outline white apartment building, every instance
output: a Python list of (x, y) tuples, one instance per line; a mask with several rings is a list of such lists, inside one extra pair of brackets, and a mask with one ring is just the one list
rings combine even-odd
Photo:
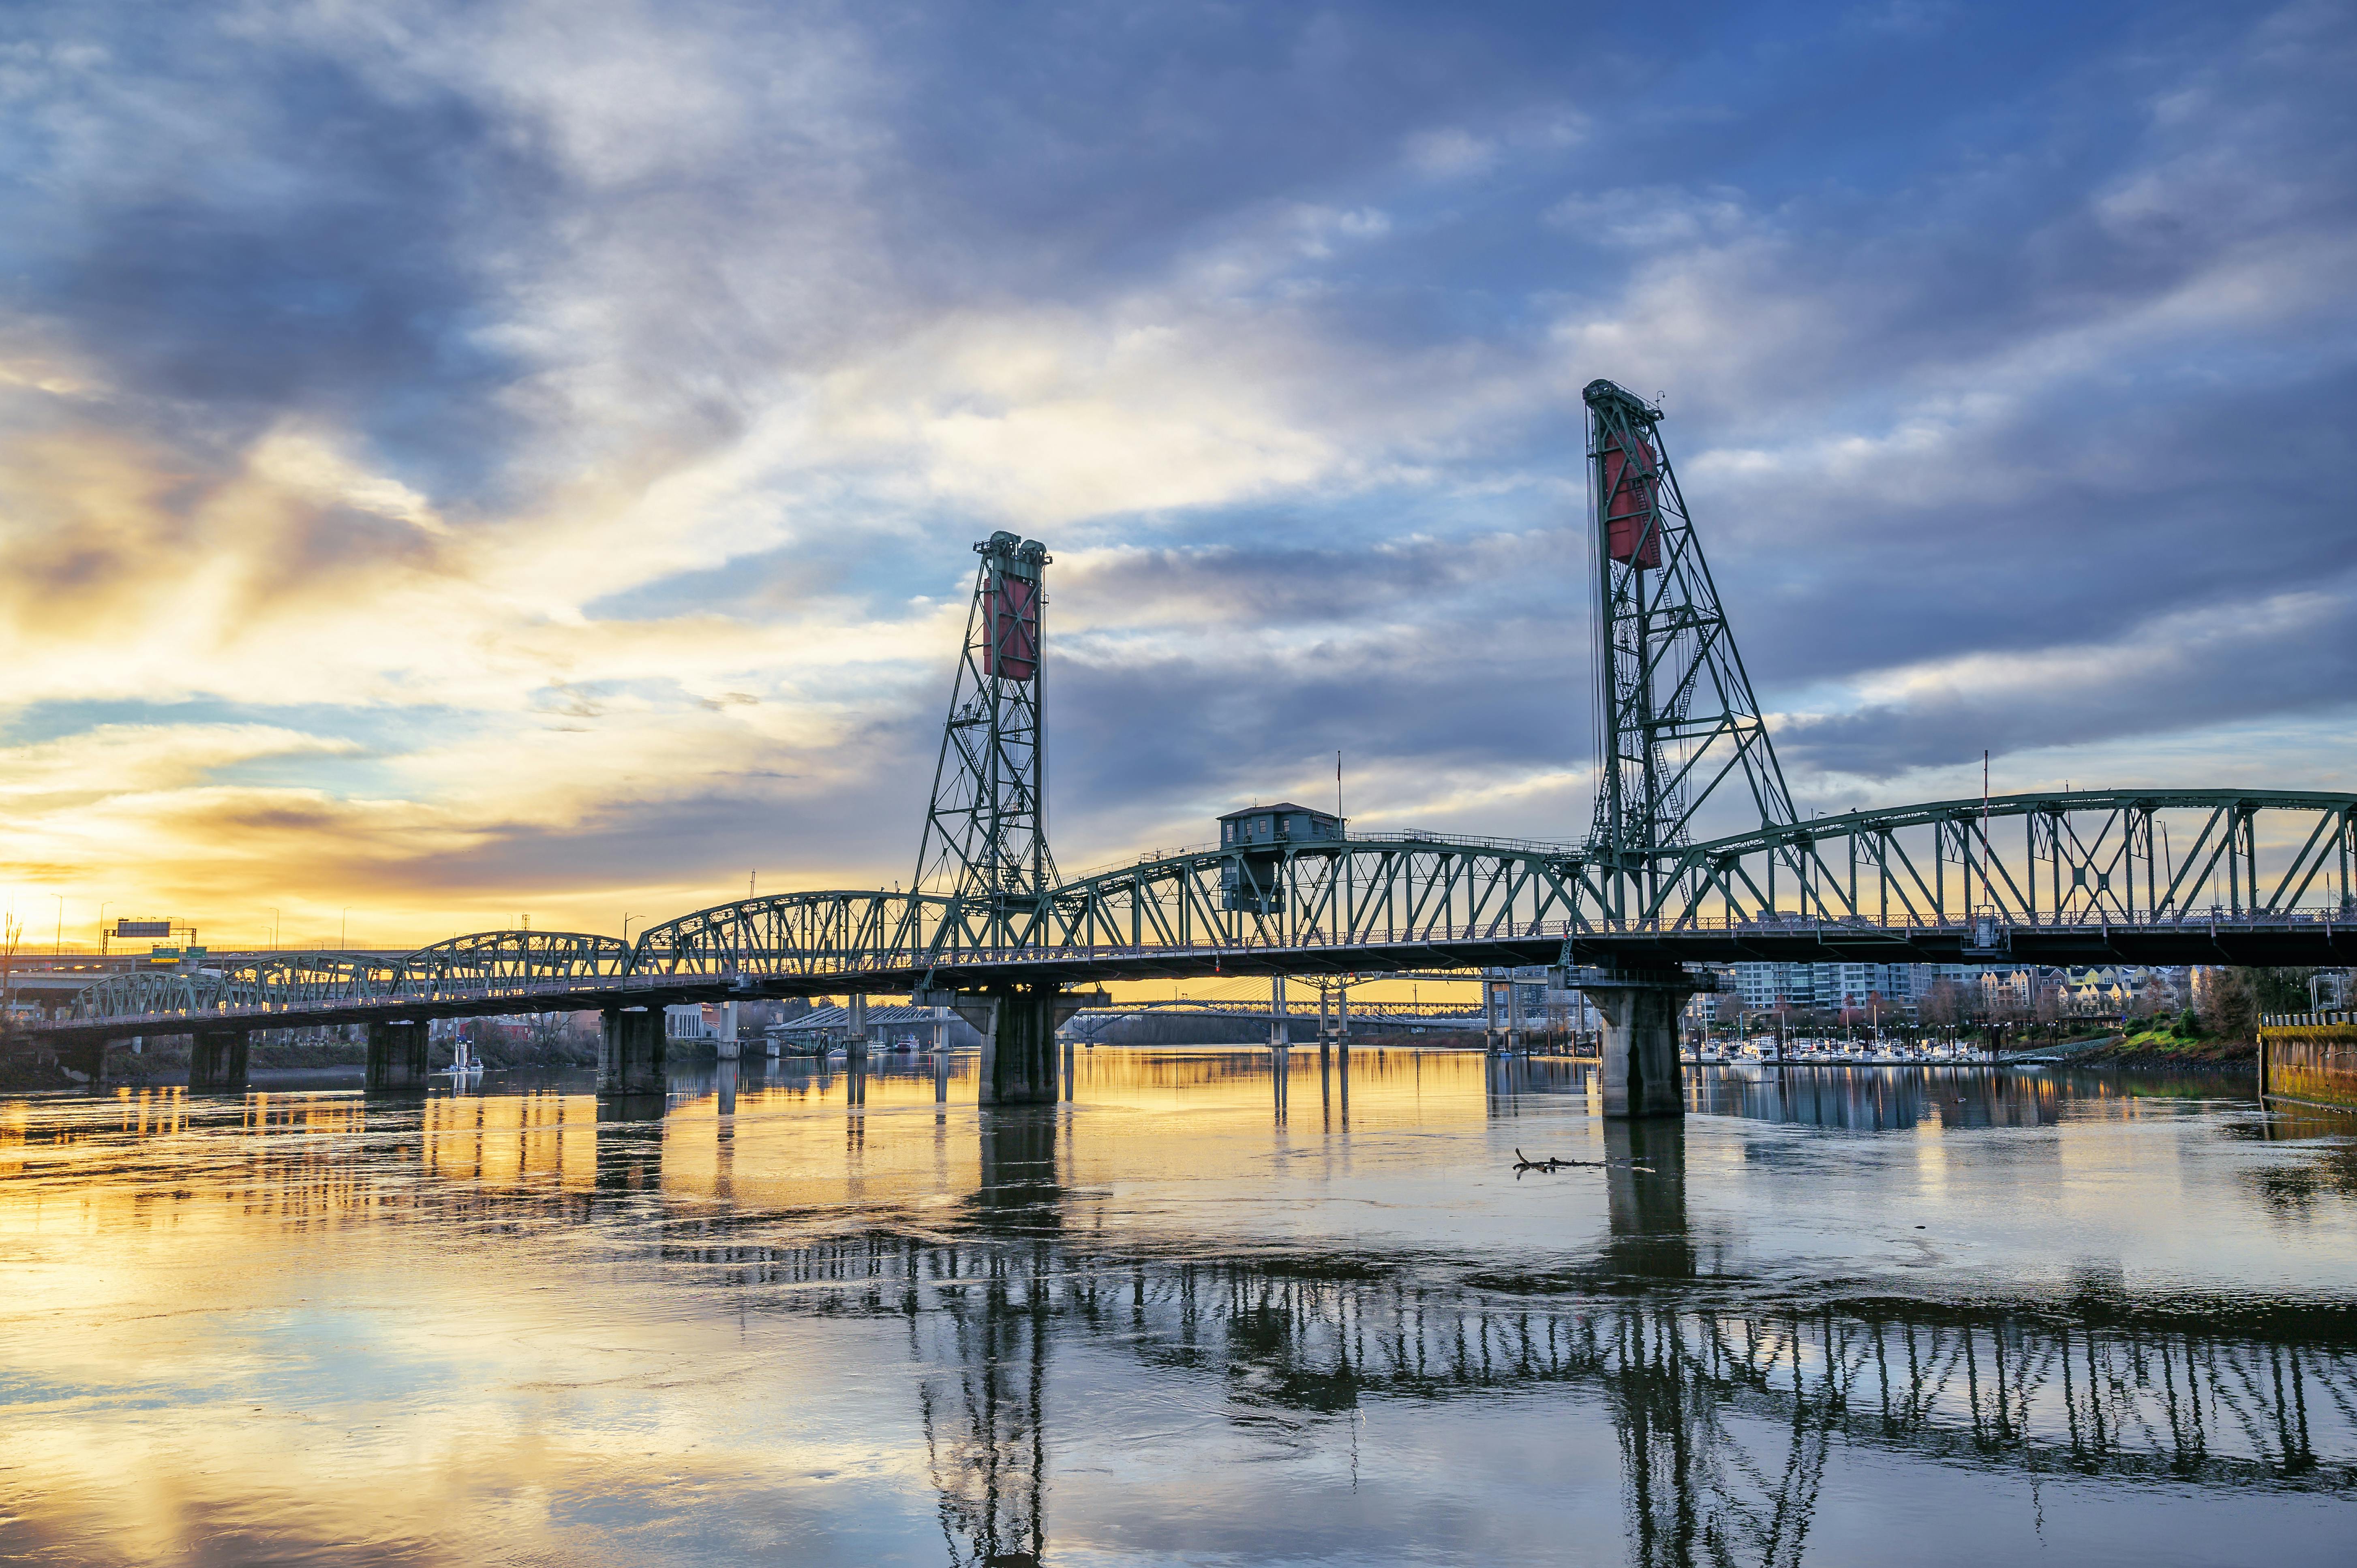
[(1902, 1009), (1913, 1005), (1928, 983), (1927, 965), (1855, 962), (1790, 963), (1749, 962), (1732, 965), (1736, 997), (1744, 1011), (1773, 1011), (1781, 1008), (1822, 1010), (1831, 1012)]

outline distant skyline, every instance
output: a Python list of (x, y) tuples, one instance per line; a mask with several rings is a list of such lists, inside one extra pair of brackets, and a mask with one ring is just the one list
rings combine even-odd
[(94, 937), (100, 914), (186, 918), (221, 941), (333, 939), (400, 943), (515, 922), (613, 932), (763, 887), (892, 885), (909, 876), (976, 540), (1005, 527), (1049, 543), (1051, 842), (1068, 867), (1211, 837), (1215, 815), (1253, 799), (1329, 802), (1338, 747), (1358, 822), (1558, 839), (1587, 831), (1591, 745), (1580, 386), (1600, 375), (1666, 402), (1665, 435), (1803, 811), (1977, 794), (1984, 747), (1998, 789), (2143, 784), (2357, 788), (2357, 19), (2345, 5), (1952, 5), (1256, 8), (594, 4), (18, 5), (0, 19), (0, 650), (6, 658), (0, 862), (28, 948)]

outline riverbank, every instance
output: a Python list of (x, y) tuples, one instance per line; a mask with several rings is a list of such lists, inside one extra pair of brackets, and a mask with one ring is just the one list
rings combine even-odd
[(2188, 1039), (2173, 1034), (2140, 1033), (2074, 1053), (2070, 1059), (2073, 1065), (2168, 1068), (2200, 1069), (2233, 1069), (2256, 1070), (2258, 1047), (2254, 1040)]
[[(249, 1083), (254, 1087), (322, 1086), (361, 1081), (368, 1047), (360, 1041), (270, 1042), (257, 1038), (249, 1046)], [(107, 1051), (103, 1081), (110, 1087), (151, 1088), (188, 1083), (189, 1072), (188, 1037), (184, 1035), (149, 1037), (142, 1050), (134, 1051), (126, 1041), (113, 1043)], [(595, 1039), (565, 1037), (544, 1041), (484, 1040), (476, 1047), (477, 1056), (492, 1070), (562, 1071), (595, 1067), (598, 1052)], [(46, 1049), (26, 1048), (0, 1054), (0, 1090), (39, 1092), (87, 1089), (89, 1079)], [(699, 1057), (693, 1043), (674, 1042), (673, 1059), (695, 1060)], [(436, 1066), (447, 1064), (450, 1047), (436, 1045), (432, 1054)], [(712, 1059), (706, 1044), (701, 1059)]]

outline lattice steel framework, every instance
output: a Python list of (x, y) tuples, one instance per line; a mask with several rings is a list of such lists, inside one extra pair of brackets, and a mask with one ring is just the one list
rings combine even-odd
[[(950, 968), (1014, 954), (1182, 954), (1257, 950), (1448, 945), (1544, 934), (1598, 939), (1626, 932), (1775, 935), (1810, 927), (1834, 946), (1987, 928), (1993, 944), (2017, 932), (2083, 932), (2109, 943), (2169, 943), (2190, 927), (2357, 923), (2357, 795), (2249, 791), (2077, 792), (1949, 801), (1774, 826), (1687, 846), (1663, 858), (1650, 905), (1616, 914), (1611, 870), (1592, 846), (1406, 832), (1303, 842), (1274, 852), (1211, 846), (1166, 854), (1062, 883), (1017, 919), (993, 922), (956, 898), (863, 891), (783, 895), (705, 910), (646, 931), (633, 956), (632, 973), (821, 975), (860, 969)], [(1264, 896), (1238, 900), (1232, 890), (1246, 881)]]
[(489, 993), (620, 975), (628, 970), (631, 949), (618, 939), (586, 932), (500, 930), (453, 938), (393, 960), (365, 953), (322, 952), (219, 957), (202, 965), (141, 971), (109, 977), (79, 994), (74, 1011), (81, 1017), (263, 1013), (392, 1001), (479, 997)]
[(1057, 878), (1048, 837), (1043, 683), (1045, 567), (1052, 560), (1042, 544), (1002, 530), (974, 547), (980, 559), (911, 890), (946, 895), (985, 912), (985, 923), (996, 932), (1018, 924)]
[(1603, 876), (1609, 914), (1632, 914), (1658, 904), (1664, 853), (1690, 843), (1695, 812), (1731, 772), (1742, 770), (1763, 827), (1790, 823), (1796, 813), (1658, 428), (1663, 413), (1607, 380), (1587, 385), (1593, 564), (1598, 610), (1595, 630), (1598, 775), (1591, 845)]
[[(31, 1031), (208, 1015), (272, 1027), (267, 1016), (418, 1004), (421, 1015), (490, 1011), (500, 997), (522, 1013), (730, 990), (805, 994), (866, 979), (877, 991), (954, 982), (963, 965), (1078, 964), (1098, 978), (1368, 972), (1437, 964), (1553, 961), (1566, 940), (1697, 961), (1750, 957), (1953, 961), (2347, 962), (2357, 930), (2357, 794), (2192, 790), (2028, 795), (1941, 802), (1771, 827), (1687, 846), (1666, 861), (1651, 907), (1615, 915), (1610, 873), (1589, 846), (1404, 832), (1295, 843), (1275, 855), (1215, 846), (1157, 855), (1056, 886), (1019, 908), (950, 896), (849, 889), (779, 895), (714, 907), (649, 929), (633, 947), (588, 934), (487, 932), (392, 961), (358, 954), (282, 955), (111, 978), (81, 993), (71, 1018)], [(1268, 897), (1238, 900), (1232, 890), (1246, 876)]]

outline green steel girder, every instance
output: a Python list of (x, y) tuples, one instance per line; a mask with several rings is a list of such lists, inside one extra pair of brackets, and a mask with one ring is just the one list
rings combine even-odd
[(628, 972), (636, 975), (699, 975), (825, 973), (862, 964), (888, 968), (920, 962), (944, 945), (952, 951), (974, 945), (989, 925), (968, 915), (961, 899), (952, 896), (862, 890), (828, 890), (753, 897), (700, 910), (645, 930), (630, 951)]
[(404, 991), (480, 987), (503, 983), (533, 982), (626, 973), (632, 950), (620, 939), (590, 933), (502, 929), (452, 938), (406, 955), (401, 961)]
[[(2029, 792), (1847, 813), (1750, 831), (1660, 854), (1659, 895), (1646, 915), (1674, 924), (1742, 909), (1792, 912), (1807, 918), (1913, 921), (1960, 918), (1984, 909), (2009, 922), (2182, 917), (2197, 908), (2192, 896), (2207, 886), (2218, 890), (2212, 903), (2234, 913), (2274, 913), (2320, 902), (2335, 909), (2349, 906), (2357, 839), (2357, 795), (2340, 792), (2175, 789)], [(2264, 846), (2257, 829), (2264, 812), (2291, 830)], [(2020, 850), (2000, 847), (1997, 823), (2021, 823)], [(2192, 831), (2180, 845), (2168, 832), (2173, 815)], [(1838, 846), (1842, 864), (1828, 860), (1827, 846)], [(1920, 855), (1900, 837), (1912, 831)], [(1779, 888), (1780, 870), (1794, 884)]]
[(2357, 795), (2310, 791), (2141, 790), (2039, 792), (1847, 813), (1711, 840), (1656, 856), (1656, 904), (1631, 918), (1613, 918), (1608, 868), (1592, 847), (1409, 833), (1159, 855), (1068, 882), (1036, 898), (978, 900), (950, 895), (834, 889), (733, 901), (650, 928), (633, 946), (582, 932), (485, 932), (436, 944), (396, 961), (355, 954), (275, 955), (193, 971), (175, 969), (113, 977), (81, 994), (80, 1020), (234, 1014), (268, 1027), (267, 1015), (364, 1004), (436, 1003), (479, 1010), (501, 994), (566, 994), (565, 983), (699, 986), (917, 975), (947, 982), (1014, 964), (1168, 959), (1186, 970), (1211, 953), (1330, 954), (1339, 972), (1353, 958), (1486, 943), (1756, 932), (1781, 942), (1798, 922), (1819, 928), (1810, 940), (1858, 946), (1977, 921), (2058, 932), (2200, 921), (2193, 893), (2214, 886), (2219, 908), (2238, 920), (2287, 917), (2303, 908), (2356, 920)]
[(267, 956), (194, 968), (174, 967), (113, 975), (80, 993), (75, 999), (75, 1016), (89, 1018), (177, 1014), (193, 1016), (232, 1010), (281, 1009), (381, 999), (398, 995), (404, 972), (401, 962), (363, 954), (307, 953)]

